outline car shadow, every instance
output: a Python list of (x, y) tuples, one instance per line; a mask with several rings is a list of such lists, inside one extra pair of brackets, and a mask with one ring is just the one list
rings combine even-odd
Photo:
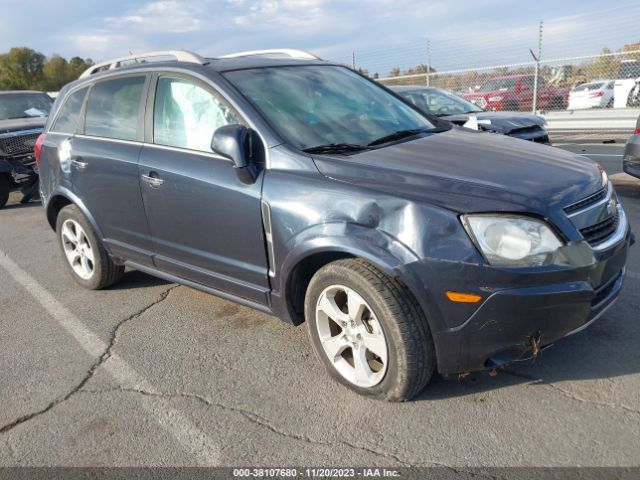
[(109, 287), (109, 290), (126, 290), (151, 287), (163, 285), (169, 285), (171, 282), (147, 274), (136, 270), (130, 269), (132, 270), (127, 269), (123, 278), (113, 286)]
[(565, 381), (608, 379), (633, 374), (640, 372), (640, 364), (637, 345), (640, 340), (640, 322), (635, 321), (634, 306), (626, 309), (617, 311), (621, 313), (616, 317), (603, 318), (584, 331), (558, 341), (552, 346), (541, 351), (536, 359), (512, 364), (496, 371), (494, 377), (488, 372), (476, 372), (463, 377), (457, 375), (443, 376), (437, 375), (415, 400), (436, 400), (473, 395), (522, 384), (552, 384)]
[(19, 203), (9, 203), (1, 210), (14, 210), (27, 208), (38, 207), (42, 207), (42, 204), (40, 200), (34, 200), (30, 202), (25, 204)]

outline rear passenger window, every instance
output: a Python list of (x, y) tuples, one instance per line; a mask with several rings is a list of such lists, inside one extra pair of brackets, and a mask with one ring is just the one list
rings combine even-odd
[(89, 94), (86, 112), (86, 121), (85, 134), (90, 135), (125, 140), (136, 140), (141, 99), (145, 79), (144, 75), (137, 77), (127, 77), (108, 80), (95, 84)]
[(76, 134), (80, 129), (79, 127), (80, 115), (82, 107), (88, 88), (84, 88), (75, 92), (68, 97), (63, 106), (60, 113), (53, 126), (51, 131), (70, 134)]
[(177, 78), (161, 77), (158, 81), (155, 98), (154, 115), (154, 142), (158, 144), (208, 152), (211, 152), (211, 143), (214, 131), (218, 128), (230, 124), (238, 123), (237, 119), (228, 106), (222, 100), (205, 89), (189, 81)]

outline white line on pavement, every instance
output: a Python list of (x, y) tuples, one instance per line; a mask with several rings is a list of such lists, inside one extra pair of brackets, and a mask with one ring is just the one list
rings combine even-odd
[[(91, 357), (99, 358), (109, 346), (93, 333), (86, 325), (0, 249), (0, 266), (10, 274), (16, 282), (22, 286), (80, 345)], [(213, 440), (205, 433), (196, 426), (180, 411), (172, 407), (168, 400), (161, 399), (162, 408), (154, 408), (145, 402), (141, 403), (142, 407), (155, 419), (158, 424), (175, 438), (185, 450), (196, 458), (199, 465), (206, 466), (218, 465), (219, 451)], [(102, 366), (119, 384), (151, 391), (156, 391), (148, 381), (140, 375), (124, 360), (117, 353), (112, 353), (110, 357)]]

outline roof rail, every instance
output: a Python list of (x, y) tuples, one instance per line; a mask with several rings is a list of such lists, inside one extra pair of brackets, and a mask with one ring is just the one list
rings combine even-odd
[(187, 51), (175, 50), (169, 50), (165, 51), (155, 51), (131, 55), (110, 60), (96, 64), (90, 67), (81, 74), (80, 79), (102, 71), (115, 69), (121, 66), (123, 62), (129, 62), (136, 63), (140, 60), (156, 57), (173, 57), (178, 61), (204, 65), (208, 63), (206, 59), (195, 53)]
[(228, 54), (218, 57), (219, 58), (233, 58), (251, 56), (283, 55), (294, 59), (307, 60), (321, 60), (320, 58), (310, 53), (301, 50), (291, 49), (270, 49), (268, 50), (254, 50)]

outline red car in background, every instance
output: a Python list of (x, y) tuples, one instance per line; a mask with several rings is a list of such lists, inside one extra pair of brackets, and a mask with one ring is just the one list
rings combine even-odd
[[(513, 75), (496, 77), (488, 80), (472, 93), (468, 93), (463, 97), (485, 110), (502, 111), (531, 111), (533, 103), (534, 83), (534, 75)], [(538, 77), (537, 109), (548, 110), (557, 110), (566, 108), (569, 90), (565, 88), (558, 88), (548, 84), (542, 77)]]

